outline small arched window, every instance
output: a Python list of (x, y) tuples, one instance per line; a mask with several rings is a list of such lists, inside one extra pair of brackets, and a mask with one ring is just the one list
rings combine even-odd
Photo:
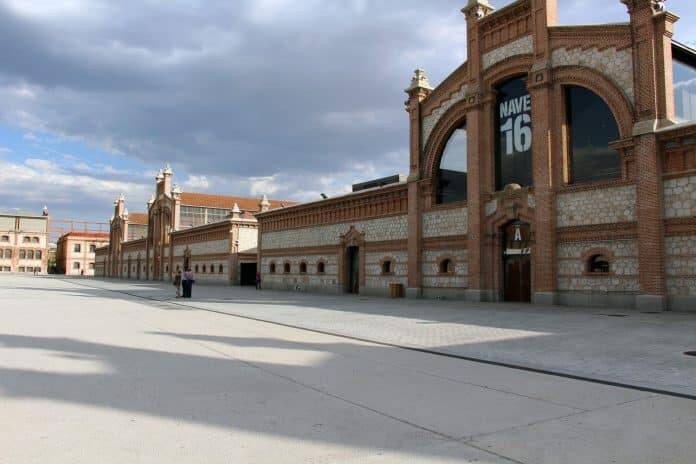
[(467, 136), (466, 125), (462, 125), (453, 132), (447, 142), (443, 151), (438, 172), (436, 199), (438, 204), (467, 200)]
[(203, 264), (202, 267), (202, 273), (206, 273), (207, 269), (207, 268), (205, 264)]
[(27, 253), (27, 259), (34, 259), (34, 251), (32, 250), (28, 250)]
[(23, 239), (23, 243), (30, 243), (31, 239), (30, 237), (26, 236)]
[(390, 274), (393, 272), (392, 267), (392, 262), (390, 259), (386, 259), (382, 261), (381, 266), (381, 271), (383, 275)]
[(35, 253), (35, 258), (37, 259), (41, 259), (42, 257), (42, 252), (39, 250), (38, 249)]
[(299, 268), (299, 272), (302, 274), (306, 274), (307, 272), (307, 265), (305, 262), (301, 262)]
[(290, 263), (286, 262), (285, 264), (284, 262), (284, 273), (289, 274), (291, 271), (291, 267)]
[(317, 265), (317, 273), (320, 274), (324, 274), (325, 272), (325, 264), (323, 261), (319, 261)]
[(616, 179), (621, 177), (621, 161), (620, 154), (615, 150), (609, 147), (610, 143), (619, 139), (619, 129), (613, 114), (604, 100), (592, 91), (582, 87), (570, 86), (566, 88), (566, 119), (568, 130), (568, 136), (570, 179), (572, 183), (592, 182), (597, 181)]
[(269, 273), (274, 274), (276, 273), (276, 264), (273, 262), (272, 261), (269, 265)]
[(222, 264), (220, 264), (219, 267), (219, 274), (223, 274), (224, 270), (224, 268)]
[(196, 264), (195, 267), (195, 272), (198, 273), (199, 271), (199, 265)]
[(40, 241), (38, 237), (32, 237), (32, 242), (35, 243), (39, 243)]
[(25, 259), (26, 257), (26, 251), (22, 249), (21, 249), (19, 253), (19, 258), (21, 259)]
[(5, 249), (4, 256), (6, 258), (12, 258), (12, 250), (7, 249), (6, 251)]
[(591, 257), (588, 264), (588, 271), (591, 273), (610, 273), (610, 261), (608, 257), (604, 255), (598, 254)]
[(439, 264), (439, 272), (442, 274), (453, 274), (455, 271), (454, 264), (452, 260), (448, 258), (442, 260)]

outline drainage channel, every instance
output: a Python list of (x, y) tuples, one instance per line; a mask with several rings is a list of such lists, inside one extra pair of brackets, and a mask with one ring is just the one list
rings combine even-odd
[[(60, 280), (89, 288), (127, 295), (132, 297), (157, 303), (163, 303), (184, 308), (202, 311), (289, 328), (361, 342), (367, 343), (448, 358), (501, 367), (528, 372), (615, 387), (685, 399), (696, 400), (696, 394), (684, 393), (661, 389), (589, 377), (522, 365), (467, 356), (430, 349), (392, 343), (304, 327), (251, 316), (204, 308), (173, 301), (160, 300), (123, 291), (88, 285), (83, 283), (65, 279)], [(683, 353), (689, 356), (696, 356), (696, 351)]]

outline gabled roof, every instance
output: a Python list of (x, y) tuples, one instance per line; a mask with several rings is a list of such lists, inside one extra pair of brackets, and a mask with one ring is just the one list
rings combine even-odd
[[(200, 206), (212, 208), (228, 209), (232, 209), (235, 203), (238, 205), (241, 210), (254, 212), (260, 210), (259, 204), (262, 199), (219, 195), (187, 192), (181, 193), (181, 204), (187, 206)], [(288, 206), (296, 204), (297, 202), (276, 200), (269, 200), (271, 209), (277, 208), (283, 206)]]
[(148, 217), (147, 213), (129, 213), (128, 218), (128, 222), (132, 224), (138, 224), (147, 225), (148, 223)]

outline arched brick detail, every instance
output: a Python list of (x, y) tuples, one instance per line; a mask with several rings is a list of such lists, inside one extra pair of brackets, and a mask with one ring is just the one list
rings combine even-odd
[[(613, 251), (607, 248), (601, 247), (594, 247), (584, 251), (581, 256), (581, 260), (583, 265), (583, 274), (586, 275), (597, 275), (597, 274), (589, 272), (590, 259), (597, 255), (601, 255), (606, 257), (610, 264), (615, 261), (615, 256)], [(602, 273), (598, 275), (606, 275), (606, 273)], [(609, 274), (614, 274), (611, 270)]]
[[(438, 271), (438, 275), (449, 275), (453, 276), (458, 274), (456, 270), (457, 261), (453, 255), (449, 254), (441, 254), (436, 259)], [(449, 260), (452, 264), (452, 272), (446, 273), (442, 273), (442, 264), (445, 260)]]
[[(440, 119), (432, 131), (424, 150), (425, 155), (424, 158), (422, 177), (425, 178), (436, 179), (437, 173), (445, 146), (454, 130), (460, 126), (466, 119), (467, 107), (466, 101), (461, 101), (449, 108)], [(432, 185), (437, 185), (434, 181)]]
[(484, 83), (483, 88), (485, 93), (489, 94), (494, 91), (495, 87), (509, 79), (522, 75), (527, 76), (533, 64), (533, 57), (530, 55), (516, 55), (500, 62), (485, 71), (482, 77)]
[[(380, 275), (394, 275), (394, 267), (396, 263), (395, 259), (393, 257), (389, 256), (384, 256), (384, 257), (380, 259), (379, 263), (380, 269)], [(388, 273), (384, 273), (383, 270), (383, 266), (386, 261), (390, 261), (390, 272)]]
[(564, 67), (554, 68), (552, 75), (553, 84), (563, 86), (571, 85), (583, 87), (593, 92), (603, 99), (613, 114), (619, 128), (621, 138), (623, 139), (631, 137), (635, 118), (632, 104), (624, 92), (620, 89), (610, 80), (602, 74), (592, 69), (580, 66), (568, 66)]

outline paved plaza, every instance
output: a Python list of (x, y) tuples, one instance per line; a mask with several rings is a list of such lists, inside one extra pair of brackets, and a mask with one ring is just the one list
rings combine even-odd
[(125, 462), (228, 463), (565, 463), (692, 463), (696, 454), (696, 401), (688, 398), (550, 375), (399, 348), (384, 343), (429, 349), (589, 377), (593, 376), (687, 395), (696, 391), (696, 359), (681, 355), (694, 340), (696, 315), (623, 313), (626, 317), (605, 316), (607, 311), (363, 298), (331, 297), (220, 287), (196, 287), (191, 302), (171, 299), (172, 287), (164, 284), (3, 276), (0, 280), (0, 449), (0, 463), (121, 463)]

